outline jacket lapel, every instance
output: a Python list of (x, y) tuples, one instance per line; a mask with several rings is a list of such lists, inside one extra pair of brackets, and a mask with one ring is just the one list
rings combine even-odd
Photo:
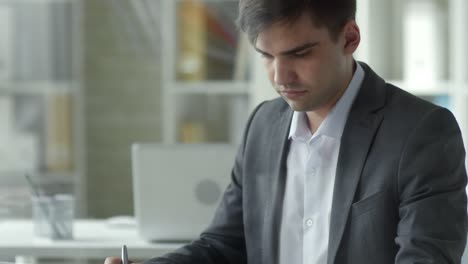
[(358, 95), (351, 109), (343, 132), (338, 160), (332, 205), (329, 240), (328, 264), (335, 263), (336, 256), (346, 225), (353, 200), (361, 174), (376, 132), (382, 120), (383, 116), (382, 111), (377, 111), (383, 107), (385, 100), (385, 82), (379, 77), (366, 65), (361, 63), (366, 75)]
[[(385, 104), (385, 82), (378, 76), (364, 63), (360, 63), (365, 71), (366, 75), (358, 95), (352, 107), (343, 133), (337, 167), (333, 198), (330, 228), (328, 258), (328, 264), (334, 263), (336, 256), (345, 228), (351, 206), (360, 177), (364, 165), (375, 134), (383, 118), (383, 114), (379, 111)], [(271, 141), (268, 157), (271, 179), (269, 187), (271, 191), (266, 195), (267, 205), (263, 228), (263, 250), (262, 263), (269, 264), (278, 264), (280, 226), (281, 224), (286, 175), (286, 163), (289, 146), (288, 134), (293, 112), (288, 107), (279, 112), (279, 117), (272, 122), (268, 136)]]
[(278, 260), (279, 233), (282, 216), (282, 207), (284, 194), (286, 175), (286, 162), (289, 145), (288, 135), (293, 112), (288, 107), (279, 112), (278, 118), (274, 120), (269, 133), (270, 133), (269, 137), (271, 140), (270, 149), (268, 153), (268, 166), (270, 169), (269, 174), (271, 179), (269, 188), (270, 192), (265, 196), (268, 197), (266, 213), (264, 220), (263, 232), (264, 236), (263, 243), (263, 263), (268, 264), (276, 264)]

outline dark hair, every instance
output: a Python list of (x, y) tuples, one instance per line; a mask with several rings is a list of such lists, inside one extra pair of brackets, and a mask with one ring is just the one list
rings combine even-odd
[(269, 26), (277, 22), (281, 22), (292, 23), (297, 19), (305, 12), (309, 13), (314, 23), (318, 26), (325, 26), (329, 31), (332, 39), (336, 40), (344, 25), (349, 21), (355, 19), (356, 7), (356, 0), (239, 0), (239, 16), (237, 20), (237, 24), (240, 29), (246, 33), (251, 43), (255, 43), (259, 33)]

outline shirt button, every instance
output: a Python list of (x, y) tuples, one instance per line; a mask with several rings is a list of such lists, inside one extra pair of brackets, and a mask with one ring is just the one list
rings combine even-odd
[(313, 175), (315, 175), (316, 171), (316, 169), (315, 168), (311, 168), (310, 170), (310, 174)]
[(307, 219), (306, 221), (306, 225), (309, 227), (310, 227), (314, 224), (313, 223), (312, 219)]

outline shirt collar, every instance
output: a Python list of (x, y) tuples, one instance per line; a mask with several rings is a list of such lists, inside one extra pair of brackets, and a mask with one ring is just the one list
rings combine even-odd
[(300, 112), (294, 111), (289, 133), (289, 139), (298, 140), (308, 140), (319, 135), (326, 135), (335, 138), (341, 138), (344, 127), (349, 111), (363, 81), (365, 73), (360, 64), (356, 62), (356, 68), (351, 81), (343, 94), (321, 124), (313, 136), (310, 130), (305, 112)]
[(294, 111), (292, 119), (289, 134), (289, 139), (297, 140), (302, 141), (306, 141), (312, 137), (312, 134), (308, 126), (308, 121), (305, 112), (300, 112)]

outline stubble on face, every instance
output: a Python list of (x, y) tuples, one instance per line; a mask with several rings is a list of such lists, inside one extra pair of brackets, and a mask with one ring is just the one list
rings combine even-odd
[[(339, 71), (340, 63), (339, 59), (340, 55), (339, 44), (332, 40), (326, 28), (316, 26), (309, 17), (305, 15), (293, 23), (280, 23), (274, 24), (258, 35), (256, 48), (265, 58), (265, 64), (271, 84), (279, 95), (288, 103), (292, 110), (306, 112), (329, 109), (344, 90), (339, 81), (341, 77)], [(295, 53), (291, 53), (287, 51), (311, 44), (311, 48), (306, 50), (305, 55), (299, 56)], [(277, 78), (277, 74), (284, 76), (293, 76), (290, 78)]]
[(304, 112), (309, 112), (318, 110), (341, 96), (343, 90), (339, 85), (335, 84), (332, 85), (330, 84), (325, 88), (318, 85), (312, 87), (305, 84), (295, 83), (297, 84), (288, 85), (286, 89), (289, 93), (285, 92), (284, 88), (272, 83), (272, 84), (276, 91), (288, 104), (293, 111)]
[(335, 63), (330, 63), (330, 61), (335, 59), (333, 53), (329, 53), (332, 55), (328, 57), (329, 61), (323, 64), (319, 64), (316, 68), (315, 66), (304, 67), (311, 72), (306, 78), (300, 78), (296, 81), (287, 85), (279, 85), (272, 81), (270, 82), (278, 94), (286, 101), (293, 111), (304, 112), (310, 112), (330, 109), (338, 99), (339, 99), (346, 89), (340, 81), (340, 72), (334, 67)]

